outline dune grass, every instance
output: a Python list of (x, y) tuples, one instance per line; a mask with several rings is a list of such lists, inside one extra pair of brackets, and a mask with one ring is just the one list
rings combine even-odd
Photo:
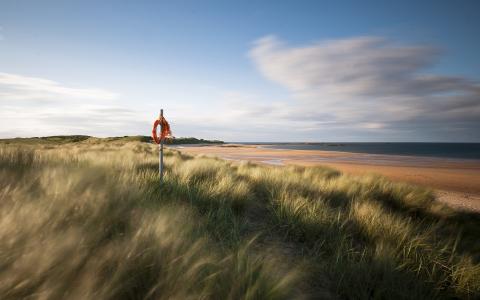
[(454, 211), (436, 202), (430, 190), (393, 182), (377, 176), (352, 177), (329, 168), (277, 167), (231, 162), (203, 156), (193, 157), (171, 149), (165, 154), (166, 171), (163, 185), (158, 184), (157, 146), (136, 141), (86, 139), (72, 143), (44, 144), (0, 145), (0, 299), (34, 298), (51, 299), (279, 299), (324, 298), (367, 299), (376, 298), (423, 299), (480, 298), (480, 220), (478, 215)]

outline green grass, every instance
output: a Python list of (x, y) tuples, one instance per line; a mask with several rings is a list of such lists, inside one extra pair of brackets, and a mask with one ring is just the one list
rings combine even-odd
[[(0, 143), (5, 144), (21, 144), (25, 145), (40, 144), (47, 145), (45, 144), (55, 145), (73, 143), (89, 140), (90, 143), (102, 143), (119, 142), (123, 143), (130, 142), (143, 142), (148, 143), (153, 142), (152, 136), (126, 136), (102, 138), (98, 138), (85, 135), (62, 135), (60, 136), (32, 137), (33, 138), (19, 138), (1, 139)], [(177, 145), (180, 144), (223, 144), (223, 141), (198, 139), (193, 137), (179, 137), (172, 139), (167, 139), (165, 143)]]
[(165, 156), (166, 170), (163, 184), (159, 185), (157, 146), (135, 140), (115, 139), (108, 140), (86, 139), (70, 143), (9, 142), (0, 146), (0, 291), (0, 299), (38, 298), (53, 299), (168, 299), (176, 298), (241, 299), (342, 298), (348, 299), (395, 298), (411, 299), (480, 298), (480, 220), (478, 215), (454, 211), (435, 201), (431, 191), (393, 182), (377, 176), (353, 177), (328, 168), (278, 167), (229, 162), (203, 156), (195, 157), (168, 150)]

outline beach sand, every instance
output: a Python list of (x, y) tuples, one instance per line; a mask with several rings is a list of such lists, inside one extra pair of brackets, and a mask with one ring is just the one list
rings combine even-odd
[(369, 154), (312, 150), (282, 150), (262, 148), (254, 145), (222, 145), (216, 146), (175, 147), (176, 149), (193, 154), (202, 154), (216, 156), (227, 160), (248, 161), (274, 165), (288, 165), (292, 164), (305, 166), (322, 165), (333, 167), (345, 173), (357, 175), (372, 173), (383, 175), (395, 181), (405, 182), (427, 187), (434, 189), (438, 200), (446, 203), (456, 208), (480, 212), (480, 161), (437, 158), (430, 158), (406, 156)]

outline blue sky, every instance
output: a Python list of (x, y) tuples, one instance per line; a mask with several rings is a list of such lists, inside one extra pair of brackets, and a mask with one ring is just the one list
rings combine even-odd
[(0, 137), (76, 134), (103, 136), (142, 134), (148, 135), (159, 108), (163, 107), (175, 135), (238, 141), (456, 141), (480, 142), (480, 1), (401, 1), (397, 3), (382, 1), (230, 1), (2, 1), (0, 5)]

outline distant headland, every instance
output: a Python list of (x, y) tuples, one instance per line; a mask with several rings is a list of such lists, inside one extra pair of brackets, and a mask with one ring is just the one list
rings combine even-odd
[[(31, 143), (33, 142), (43, 144), (59, 144), (74, 143), (86, 141), (97, 141), (112, 142), (116, 141), (127, 142), (140, 142), (153, 143), (153, 140), (151, 136), (144, 136), (140, 135), (136, 136), (131, 136), (111, 137), (101, 138), (85, 135), (60, 135), (58, 136), (35, 137), (23, 138), (18, 138), (0, 139), (0, 142), (5, 144), (12, 143)], [(179, 145), (184, 144), (224, 144), (224, 142), (219, 140), (210, 140), (200, 139), (193, 137), (181, 137), (179, 138), (167, 139), (165, 144)]]

